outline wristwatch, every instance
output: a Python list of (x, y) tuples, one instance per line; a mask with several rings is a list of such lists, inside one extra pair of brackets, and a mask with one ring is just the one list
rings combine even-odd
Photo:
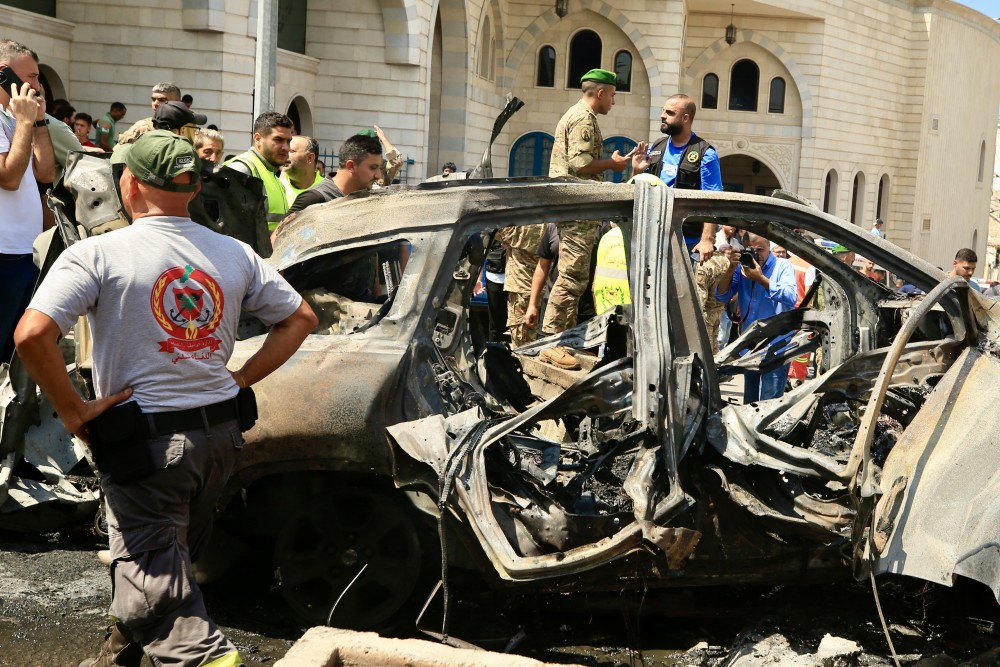
[(47, 118), (43, 118), (45, 119), (37, 120), (33, 123), (33, 127), (43, 127), (49, 125), (49, 119)]

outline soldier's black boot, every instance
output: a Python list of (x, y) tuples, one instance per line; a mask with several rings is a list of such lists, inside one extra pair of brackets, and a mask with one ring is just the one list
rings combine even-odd
[(137, 642), (133, 641), (127, 628), (120, 623), (115, 623), (108, 628), (105, 641), (98, 656), (94, 658), (89, 658), (81, 662), (78, 667), (139, 667), (143, 656), (142, 648)]

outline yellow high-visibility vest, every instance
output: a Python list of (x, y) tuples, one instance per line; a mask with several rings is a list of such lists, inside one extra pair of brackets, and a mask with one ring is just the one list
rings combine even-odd
[(260, 179), (263, 183), (268, 202), (267, 222), (269, 231), (273, 231), (285, 216), (289, 208), (284, 187), (279, 181), (276, 173), (271, 171), (253, 151), (248, 151), (233, 158), (224, 164), (228, 164), (234, 161), (243, 162), (250, 170), (252, 175)]
[(598, 246), (596, 266), (593, 285), (595, 308), (596, 313), (600, 314), (618, 305), (631, 304), (625, 251), (622, 230), (618, 227), (613, 227), (602, 238)]

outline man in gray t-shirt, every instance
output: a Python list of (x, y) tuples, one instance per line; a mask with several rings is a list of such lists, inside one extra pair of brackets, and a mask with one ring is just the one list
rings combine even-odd
[[(240, 664), (237, 650), (207, 615), (202, 597), (191, 573), (191, 564), (210, 533), (213, 511), (242, 445), (236, 393), (267, 376), (289, 358), (318, 323), (310, 308), (277, 272), (264, 263), (247, 245), (192, 222), (186, 208), (199, 189), (200, 163), (190, 142), (168, 131), (152, 131), (141, 136), (127, 153), (120, 185), (124, 209), (134, 221), (130, 227), (78, 242), (63, 252), (39, 287), (14, 335), (19, 355), (69, 431), (90, 444), (97, 460), (104, 453), (100, 481), (107, 503), (113, 582), (111, 613), (117, 620), (99, 658), (82, 664), (139, 665), (144, 650), (155, 664)], [(85, 313), (92, 328), (95, 401), (82, 401), (67, 376), (56, 341)], [(239, 370), (227, 370), (241, 309), (274, 326), (262, 346)], [(116, 411), (111, 432), (136, 423), (149, 426), (149, 439), (135, 438), (110, 456), (105, 431), (92, 421), (116, 404), (132, 400), (143, 413), (126, 424)], [(137, 450), (145, 454), (141, 479), (120, 474), (120, 459), (132, 457)]]

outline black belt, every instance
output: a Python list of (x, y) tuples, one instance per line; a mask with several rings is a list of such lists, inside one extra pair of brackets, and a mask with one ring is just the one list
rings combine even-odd
[(201, 407), (177, 411), (154, 413), (147, 413), (150, 428), (151, 436), (156, 436), (199, 428), (206, 428), (238, 419), (238, 409), (236, 397), (221, 402)]

